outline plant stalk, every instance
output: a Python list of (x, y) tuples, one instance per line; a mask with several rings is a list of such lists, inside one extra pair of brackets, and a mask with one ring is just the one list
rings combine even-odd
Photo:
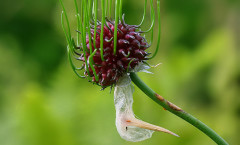
[(219, 145), (228, 145), (228, 143), (220, 136), (217, 133), (202, 122), (193, 116), (182, 110), (182, 109), (168, 101), (163, 98), (163, 97), (156, 93), (150, 88), (138, 77), (136, 73), (130, 73), (131, 80), (133, 81), (135, 85), (139, 88), (149, 97), (154, 101), (160, 105), (165, 109), (183, 119), (194, 126), (200, 130), (205, 134), (208, 136)]

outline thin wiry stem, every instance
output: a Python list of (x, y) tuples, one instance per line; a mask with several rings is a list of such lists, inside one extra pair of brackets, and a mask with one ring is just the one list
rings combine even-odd
[(92, 9), (92, 2), (93, 4), (92, 0), (88, 0), (88, 7), (89, 19), (89, 23), (91, 19), (92, 21), (92, 13), (91, 15)]
[(86, 5), (85, 9), (84, 7), (84, 12), (86, 16), (86, 28), (88, 32), (88, 38), (89, 42), (88, 45), (89, 43), (90, 54), (92, 54), (92, 42), (91, 33), (90, 22), (91, 10), (88, 9), (91, 9), (90, 6), (91, 8), (90, 4), (92, 3), (88, 3), (88, 5)]
[(136, 26), (140, 27), (142, 25), (145, 19), (146, 13), (147, 4), (147, 0), (145, 0), (144, 10), (143, 17), (139, 25)]
[(77, 71), (78, 70), (73, 63), (71, 56), (71, 50), (68, 46), (68, 58), (71, 66), (75, 74), (80, 78), (85, 78), (85, 76), (81, 76)]
[[(69, 36), (68, 37), (70, 43), (71, 34), (70, 27), (67, 14), (66, 13), (65, 7), (64, 6), (62, 0), (60, 0), (60, 1), (63, 11), (67, 25), (68, 33)], [(67, 33), (66, 32), (66, 34), (67, 34)]]
[(206, 125), (200, 121), (198, 119), (187, 113), (177, 106), (170, 102), (165, 99), (161, 96), (156, 93), (143, 82), (136, 74), (137, 73), (130, 73), (131, 80), (133, 81), (136, 86), (140, 89), (149, 97), (154, 101), (160, 105), (165, 109), (183, 119), (194, 126), (200, 130), (208, 136), (219, 145), (228, 145), (228, 143), (220, 136), (214, 131)]
[(80, 16), (82, 22), (83, 20), (83, 1), (81, 0), (80, 3)]
[(161, 36), (161, 23), (160, 8), (160, 0), (157, 0), (157, 6), (158, 20), (158, 36), (157, 45), (154, 53), (153, 54), (149, 59), (151, 59), (155, 57), (159, 49), (160, 45), (160, 42), (161, 38), (160, 40)]
[(136, 59), (134, 58), (132, 59), (131, 60), (128, 64), (127, 71), (128, 73), (129, 71), (129, 70), (131, 66), (130, 67), (131, 63)]
[(115, 18), (114, 33), (114, 55), (116, 55), (117, 45), (117, 34), (118, 28), (119, 14), (119, 0), (116, 0), (115, 3)]
[[(71, 37), (71, 34), (69, 24), (68, 18), (63, 4), (61, 0), (60, 0), (63, 10), (62, 14), (61, 15), (61, 19), (62, 27), (66, 37), (68, 45), (68, 50), (67, 48), (68, 54), (68, 58), (71, 66), (75, 74), (80, 78), (85, 78), (85, 76), (82, 76), (76, 71), (77, 69), (73, 63), (72, 60), (71, 55), (73, 51), (74, 43)], [(68, 35), (64, 25), (63, 14), (65, 17), (65, 19), (67, 23), (68, 30), (69, 36)]]
[(110, 1), (109, 4), (109, 18), (111, 19), (112, 6), (112, 0), (108, 0)]
[(93, 63), (93, 57), (95, 54), (97, 50), (96, 48), (93, 53), (89, 56), (89, 62), (90, 66), (93, 71), (93, 73), (95, 77), (96, 81), (100, 80), (99, 79), (99, 78), (93, 65), (94, 61)]
[(119, 7), (119, 17), (121, 21), (122, 23), (123, 21), (122, 16), (122, 12), (123, 0), (120, 0)]
[[(95, 16), (94, 21), (94, 40), (96, 40), (97, 24), (97, 20), (98, 10), (98, 0), (94, 0), (94, 18)], [(96, 41), (93, 41), (94, 47), (96, 50)]]
[(62, 28), (64, 32), (65, 36), (67, 40), (68, 45), (70, 43), (70, 39), (66, 31), (64, 24), (64, 19), (63, 21), (64, 17), (63, 19), (64, 11), (62, 11), (61, 16), (61, 20)]
[(107, 16), (108, 6), (109, 0), (104, 0), (106, 1), (105, 4), (105, 16)]
[(153, 0), (151, 0), (151, 11), (150, 11), (152, 23), (154, 25), (151, 25), (150, 29), (145, 32), (147, 32), (151, 31), (151, 38), (149, 44), (151, 46), (153, 42), (154, 32), (153, 27), (154, 29), (155, 21), (155, 13), (153, 5)]
[(151, 31), (151, 29), (152, 31), (155, 23), (155, 15), (153, 3), (153, 0), (150, 0), (151, 6), (150, 14), (151, 12), (150, 16), (151, 14), (151, 25), (149, 29), (145, 31), (142, 32), (147, 33)]
[[(78, 1), (74, 0), (76, 13), (77, 21), (77, 31), (81, 30), (80, 29), (80, 15), (79, 15), (77, 2)], [(77, 33), (77, 46), (81, 45), (80, 44), (79, 39), (80, 41), (79, 33)]]
[(103, 37), (104, 30), (105, 18), (105, 14), (104, 7), (105, 5), (104, 4), (105, 0), (101, 0), (102, 14), (102, 19), (101, 24), (102, 22), (101, 27), (100, 42), (100, 49), (101, 57), (102, 61), (106, 61), (104, 60), (103, 51), (103, 40), (104, 42)]
[[(86, 16), (87, 18), (87, 13), (82, 14), (84, 15), (83, 18), (83, 24), (81, 28), (82, 36), (82, 43), (84, 56), (86, 67), (87, 72), (88, 76), (90, 76), (89, 67), (88, 69), (88, 64), (86, 56), (86, 50), (87, 52), (86, 43), (86, 28), (85, 30), (87, 21), (86, 18), (87, 20)], [(81, 1), (84, 9), (86, 8), (86, 1)]]

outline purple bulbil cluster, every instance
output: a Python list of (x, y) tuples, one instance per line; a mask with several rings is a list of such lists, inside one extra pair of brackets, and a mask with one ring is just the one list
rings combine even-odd
[[(148, 52), (144, 51), (149, 47), (144, 37), (141, 36), (139, 32), (136, 32), (137, 26), (133, 25), (128, 25), (124, 23), (119, 23), (117, 33), (117, 45), (116, 54), (114, 54), (114, 21), (108, 21), (104, 27), (103, 38), (103, 54), (104, 62), (101, 58), (100, 47), (100, 42), (101, 24), (97, 25), (96, 39), (94, 39), (94, 28), (91, 28), (91, 38), (92, 48), (90, 48), (89, 41), (89, 35), (87, 36), (86, 41), (87, 46), (86, 57), (89, 61), (90, 53), (90, 49), (94, 50), (95, 49), (93, 41), (95, 41), (95, 43), (97, 50), (93, 58), (93, 65), (97, 75), (99, 79), (97, 81), (91, 68), (89, 64), (88, 65), (89, 70), (90, 74), (88, 74), (86, 70), (84, 75), (92, 77), (92, 81), (104, 87), (109, 86), (115, 84), (122, 75), (128, 71), (132, 69), (140, 62), (147, 59)], [(84, 62), (84, 65), (86, 69), (85, 59), (82, 54), (80, 60)]]

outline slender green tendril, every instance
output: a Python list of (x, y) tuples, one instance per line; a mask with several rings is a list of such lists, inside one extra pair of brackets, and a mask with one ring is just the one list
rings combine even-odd
[(103, 37), (104, 31), (105, 17), (104, 4), (105, 0), (101, 0), (102, 14), (102, 19), (101, 24), (102, 22), (101, 27), (100, 42), (100, 49), (101, 57), (102, 61), (106, 61), (104, 60), (103, 51)]
[(81, 0), (80, 3), (80, 16), (82, 22), (83, 20), (83, 1)]
[(150, 12), (151, 16), (151, 21), (152, 19), (153, 25), (150, 27), (152, 27), (151, 32), (151, 38), (149, 44), (151, 46), (153, 42), (153, 28), (155, 24), (155, 12), (153, 7), (153, 3), (151, 4), (152, 8)]
[(146, 13), (147, 4), (147, 0), (145, 0), (144, 11), (142, 19), (139, 25), (137, 26), (140, 27), (142, 25), (145, 19)]
[(119, 7), (119, 17), (121, 21), (122, 23), (123, 21), (122, 16), (122, 12), (123, 0), (120, 0)]
[(94, 61), (93, 63), (93, 57), (95, 54), (97, 50), (96, 48), (93, 53), (89, 56), (89, 62), (90, 66), (93, 71), (93, 73), (95, 77), (96, 81), (100, 80), (99, 79), (99, 78), (93, 65)]
[[(83, 24), (81, 28), (82, 36), (82, 43), (84, 56), (86, 67), (87, 73), (89, 77), (90, 75), (87, 59), (86, 56), (87, 49), (86, 46), (86, 31), (85, 27), (86, 29), (87, 17), (87, 13), (82, 14), (84, 15), (83, 20)], [(80, 1), (84, 3), (82, 3), (84, 10), (86, 7), (86, 1)]]
[(88, 0), (88, 9), (89, 21), (89, 23), (91, 19), (92, 21), (92, 2), (93, 4), (92, 0)]
[(119, 14), (119, 0), (116, 0), (115, 3), (115, 18), (114, 33), (114, 55), (116, 55), (117, 45), (117, 36), (118, 28)]
[(90, 21), (91, 11), (89, 10), (91, 6), (90, 7), (90, 3), (87, 7), (86, 5), (85, 11), (86, 15), (86, 25), (88, 32), (88, 38), (89, 42), (88, 45), (89, 43), (90, 54), (92, 54), (92, 47), (93, 49), (92, 45), (91, 30), (90, 25)]
[(134, 58), (132, 59), (131, 60), (128, 64), (127, 71), (128, 72), (129, 72), (130, 66), (130, 64), (136, 59)]
[(110, 1), (109, 4), (109, 18), (111, 19), (112, 6), (112, 0), (108, 0)]
[(68, 48), (68, 58), (71, 66), (75, 74), (80, 78), (85, 78), (87, 77), (81, 75), (76, 71), (79, 70), (78, 67), (77, 69), (73, 63), (71, 56), (70, 48)]
[[(60, 0), (60, 1), (63, 11), (65, 18), (67, 26), (68, 32), (68, 36), (69, 34), (68, 39), (69, 37), (69, 41), (70, 43), (71, 33), (68, 17), (65, 9), (65, 8), (63, 4), (62, 0)], [(67, 33), (66, 32), (66, 34), (67, 34)]]
[(160, 46), (160, 42), (161, 38), (160, 40), (161, 36), (161, 23), (160, 8), (160, 0), (157, 1), (157, 5), (158, 19), (158, 36), (157, 45), (155, 51), (151, 57), (147, 59), (151, 59), (155, 57), (156, 56)]
[[(80, 31), (80, 17), (78, 9), (77, 1), (75, 0), (74, 0), (76, 13), (77, 21), (77, 31)], [(79, 39), (80, 41), (79, 33), (77, 33), (77, 46), (81, 46), (80, 45)]]
[(108, 12), (107, 14), (108, 10), (108, 6), (109, 0), (106, 0), (105, 5), (105, 16), (107, 16)]
[[(94, 21), (94, 40), (96, 40), (97, 26), (97, 22), (98, 8), (98, 0), (94, 0), (94, 18), (95, 16)], [(96, 49), (97, 49), (96, 46), (96, 41), (93, 41), (94, 47)]]
[(150, 16), (151, 14), (151, 25), (149, 29), (145, 31), (142, 32), (147, 33), (151, 31), (152, 31), (155, 23), (155, 15), (153, 3), (153, 0), (150, 0), (151, 6), (150, 14), (151, 12)]
[[(61, 6), (62, 4), (63, 11), (61, 15), (61, 18), (62, 28), (65, 34), (67, 41), (68, 45), (67, 49), (68, 53), (68, 58), (71, 66), (75, 74), (80, 78), (85, 78), (85, 76), (81, 76), (76, 70), (78, 70), (75, 66), (72, 61), (71, 54), (73, 53), (74, 45), (73, 39), (71, 38), (71, 34), (69, 24), (68, 18), (63, 4), (61, 0), (60, 0)], [(68, 35), (64, 25), (64, 18), (63, 18), (65, 15), (65, 19), (67, 23), (68, 30), (69, 36)]]
[(61, 20), (62, 28), (64, 32), (65, 36), (67, 40), (67, 43), (70, 44), (70, 39), (66, 31), (64, 24), (64, 19), (63, 21), (64, 17), (63, 19), (64, 15), (63, 17), (64, 13), (64, 11), (62, 11), (61, 16)]

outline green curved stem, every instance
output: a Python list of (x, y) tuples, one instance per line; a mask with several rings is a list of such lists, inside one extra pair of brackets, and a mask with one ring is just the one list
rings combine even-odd
[(99, 78), (93, 65), (94, 64), (93, 57), (95, 54), (97, 50), (96, 48), (92, 54), (91, 54), (89, 58), (89, 62), (90, 66), (93, 71), (93, 73), (97, 82), (99, 80)]
[[(77, 21), (77, 31), (80, 31), (80, 15), (79, 15), (77, 2), (78, 1), (74, 0), (76, 13)], [(80, 42), (79, 44), (80, 37), (78, 32), (77, 35), (77, 46), (80, 46)]]
[(109, 5), (109, 18), (111, 19), (112, 6), (112, 0), (110, 0)]
[(104, 39), (103, 37), (104, 31), (105, 17), (105, 13), (104, 9), (105, 11), (104, 5), (105, 7), (105, 0), (101, 0), (102, 14), (101, 30), (100, 39), (100, 49), (101, 57), (102, 61), (105, 61), (103, 54), (103, 40), (104, 42), (103, 38)]
[(187, 113), (180, 108), (166, 100), (162, 97), (156, 93), (150, 88), (138, 77), (136, 73), (130, 73), (131, 80), (133, 81), (135, 85), (139, 88), (149, 97), (154, 101), (170, 112), (174, 114), (183, 119), (197, 128), (202, 131), (202, 132), (208, 136), (219, 145), (228, 145), (228, 143), (214, 131), (202, 122), (193, 116)]
[(92, 20), (93, 20), (92, 13), (92, 7), (93, 1), (92, 0), (88, 0), (88, 9), (89, 17), (89, 21)]
[[(94, 40), (96, 40), (97, 26), (97, 22), (98, 8), (98, 0), (94, 0)], [(93, 41), (94, 47), (96, 49), (97, 49), (96, 46), (96, 41)]]
[(88, 5), (85, 5), (84, 13), (86, 14), (86, 28), (88, 33), (88, 37), (89, 43), (88, 42), (89, 45), (90, 53), (91, 55), (93, 50), (91, 49), (93, 48), (92, 45), (92, 40), (91, 33), (90, 24), (91, 14), (91, 10), (89, 10), (91, 6), (91, 1), (89, 0), (88, 3), (89, 1)]
[(105, 16), (107, 16), (108, 12), (107, 14), (108, 10), (108, 5), (109, 1), (108, 3), (109, 0), (105, 0)]
[[(82, 43), (84, 56), (86, 67), (87, 73), (89, 77), (90, 75), (89, 69), (88, 65), (89, 65), (87, 61), (86, 52), (87, 52), (86, 41), (86, 29), (87, 17), (87, 13), (84, 13), (82, 17), (83, 17), (83, 22), (81, 24), (82, 28), (81, 26), (82, 38)], [(86, 1), (82, 1), (82, 4), (83, 8), (86, 8)]]
[(151, 18), (151, 25), (149, 29), (145, 31), (142, 32), (147, 33), (151, 31), (152, 31), (155, 23), (155, 16), (154, 7), (153, 0), (150, 0), (151, 5), (150, 9), (151, 8), (150, 12)]
[(140, 27), (143, 23), (145, 19), (146, 13), (147, 4), (147, 0), (145, 0), (144, 10), (142, 19), (139, 25), (136, 25)]
[[(155, 51), (151, 57), (148, 59), (151, 59), (155, 57), (156, 56), (160, 46), (161, 31), (161, 22), (160, 7), (160, 0), (157, 1), (157, 6), (158, 20), (158, 32), (157, 45)], [(150, 37), (153, 38), (153, 30), (152, 32), (152, 37)], [(152, 39), (151, 39), (151, 43), (152, 43)]]
[(114, 55), (116, 55), (117, 45), (117, 33), (119, 18), (119, 0), (116, 0), (115, 3), (115, 18), (114, 33)]
[(121, 0), (119, 2), (119, 17), (122, 23), (123, 23), (122, 16), (122, 11), (123, 1)]

